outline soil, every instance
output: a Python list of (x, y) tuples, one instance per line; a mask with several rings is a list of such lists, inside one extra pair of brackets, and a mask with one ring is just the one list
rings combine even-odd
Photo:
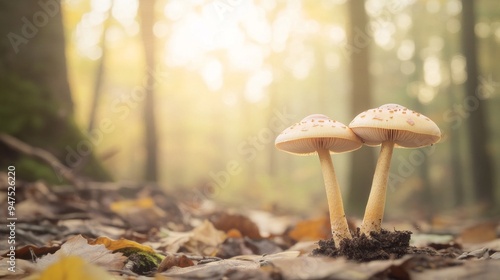
[(410, 231), (389, 231), (382, 229), (380, 233), (374, 232), (370, 233), (371, 237), (369, 238), (364, 234), (360, 234), (359, 227), (352, 239), (345, 239), (340, 242), (340, 246), (337, 247), (332, 239), (328, 240), (320, 240), (318, 243), (319, 247), (313, 250), (312, 255), (320, 256), (320, 255), (332, 257), (345, 257), (348, 259), (362, 262), (366, 262), (374, 260), (382, 260), (399, 258), (417, 249), (409, 245), (412, 232)]

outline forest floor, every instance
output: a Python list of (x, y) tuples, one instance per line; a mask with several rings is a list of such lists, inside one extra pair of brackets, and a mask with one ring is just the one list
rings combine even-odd
[[(2, 202), (0, 236), (0, 278), (7, 279), (263, 279), (497, 279), (500, 274), (500, 253), (499, 222), (490, 220), (466, 222), (454, 216), (440, 224), (438, 231), (434, 225), (412, 221), (412, 232), (395, 230), (404, 226), (397, 223), (383, 224), (388, 230), (384, 233), (400, 243), (387, 247), (375, 255), (373, 248), (348, 254), (340, 253), (332, 244), (327, 216), (303, 221), (294, 216), (278, 215), (265, 211), (220, 209), (210, 201), (194, 201), (176, 193), (166, 193), (148, 184), (114, 183), (89, 183), (83, 189), (66, 186), (50, 186), (40, 182), (31, 183), (17, 182), (13, 204), (8, 201), (9, 192), (6, 173), (0, 173), (0, 198)], [(370, 239), (385, 244), (381, 236)]]

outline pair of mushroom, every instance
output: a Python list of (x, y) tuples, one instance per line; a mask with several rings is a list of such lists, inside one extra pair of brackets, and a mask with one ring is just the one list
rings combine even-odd
[(348, 126), (320, 114), (310, 115), (299, 122), (284, 130), (276, 139), (275, 144), (278, 149), (294, 154), (310, 154), (317, 153), (319, 157), (323, 175), (329, 208), (331, 228), (335, 244), (339, 246), (341, 240), (352, 238), (345, 215), (339, 186), (336, 177), (330, 153), (339, 153), (357, 150), (364, 144), (371, 146), (381, 146), (370, 193), (361, 227), (361, 233), (370, 236), (371, 231), (380, 232), (384, 212), (387, 186), (390, 164), (394, 147), (415, 148), (435, 144), (441, 137), (441, 132), (435, 123), (423, 115), (396, 104), (386, 104), (379, 107), (365, 111), (356, 116)]

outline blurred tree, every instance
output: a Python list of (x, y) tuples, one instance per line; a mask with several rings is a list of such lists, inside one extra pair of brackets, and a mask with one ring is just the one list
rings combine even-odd
[(158, 179), (158, 160), (157, 156), (158, 152), (156, 121), (155, 98), (154, 94), (155, 84), (154, 72), (158, 70), (155, 67), (155, 37), (153, 33), (153, 28), (155, 21), (155, 0), (143, 0), (139, 2), (139, 10), (141, 21), (141, 28), (142, 40), (146, 64), (145, 78), (146, 77), (144, 113), (145, 135), (146, 162), (144, 178), (148, 181), (156, 182)]
[(466, 90), (466, 96), (464, 99), (465, 116), (468, 116), (468, 125), (470, 141), (471, 164), (473, 172), (473, 186), (476, 195), (476, 199), (479, 203), (483, 203), (487, 206), (493, 206), (495, 195), (493, 181), (492, 165), (490, 155), (488, 154), (487, 147), (489, 140), (489, 134), (486, 116), (487, 114), (485, 101), (478, 97), (479, 82), (478, 81), (479, 74), (477, 62), (475, 26), (475, 9), (474, 1), (462, 0), (462, 38), (463, 52), (466, 58), (466, 69), (467, 73)]
[[(348, 1), (349, 16), (348, 37), (349, 41), (348, 50), (350, 53), (350, 78), (351, 100), (351, 109), (353, 116), (372, 107), (371, 103), (371, 86), (369, 70), (369, 47), (372, 40), (371, 34), (366, 34), (367, 27), (369, 23), (365, 11), (363, 1)], [(346, 206), (348, 212), (350, 212), (358, 216), (362, 216), (369, 192), (372, 180), (371, 176), (364, 174), (373, 174), (375, 167), (375, 161), (372, 149), (360, 149), (352, 153), (350, 173), (350, 183)]]
[[(108, 180), (110, 177), (93, 155), (94, 148), (102, 141), (102, 131), (96, 129), (87, 137), (80, 132), (73, 119), (73, 103), (67, 76), (64, 33), (62, 19), (60, 1), (16, 1), (0, 0), (0, 33), (4, 39), (0, 45), (0, 120), (0, 131), (14, 136), (31, 145), (42, 148), (53, 154), (73, 171), (97, 180)], [(63, 177), (55, 170), (29, 157), (19, 154), (0, 144), (0, 166), (15, 165), (19, 175), (24, 179), (31, 180), (45, 179), (59, 184)]]
[[(458, 129), (454, 128), (454, 122), (448, 122), (447, 132), (443, 132), (448, 135), (449, 139), (453, 139), (453, 141), (449, 141), (449, 164), (451, 169), (452, 175), (450, 179), (453, 190), (452, 193), (454, 194), (453, 203), (454, 207), (462, 207), (465, 201), (464, 184), (464, 170), (462, 166), (461, 152), (460, 149), (463, 140)], [(449, 62), (446, 68), (447, 74), (450, 80), (450, 85), (444, 88), (444, 92), (447, 97), (448, 107), (452, 108), (454, 104), (458, 103), (457, 96), (461, 96), (462, 92), (456, 83), (453, 78), (453, 73), (451, 63), (453, 56), (453, 54), (457, 52), (456, 40), (451, 33), (445, 30), (443, 34), (445, 45), (444, 44), (443, 55), (444, 61)]]
[(106, 33), (112, 20), (112, 14), (113, 0), (108, 9), (107, 18), (104, 22), (103, 25), (100, 42), (101, 56), (97, 63), (97, 67), (95, 76), (94, 87), (94, 91), (91, 104), (88, 126), (87, 130), (90, 132), (94, 129), (97, 112), (100, 97), (102, 93), (102, 86), (105, 74), (105, 65), (107, 54), (106, 37)]
[[(416, 201), (419, 208), (423, 210), (421, 212), (427, 221), (431, 222), (434, 211), (434, 204), (431, 186), (432, 184), (430, 179), (428, 170), (429, 166), (428, 161), (424, 160), (418, 167), (418, 176), (421, 188), (420, 187), (419, 197)], [(412, 26), (411, 33), (413, 40), (415, 51), (418, 54), (423, 50), (423, 43), (428, 37), (427, 32), (423, 32), (422, 26), (418, 24), (413, 24)], [(411, 79), (419, 85), (424, 82), (424, 72), (423, 65), (424, 63), (420, 55), (413, 55), (413, 59), (412, 60), (415, 66)], [(410, 101), (411, 107), (422, 114), (426, 114), (425, 108), (419, 100), (418, 95)], [(412, 16), (414, 19), (418, 18), (418, 15), (423, 13), (425, 6), (423, 3), (415, 3), (412, 12)]]

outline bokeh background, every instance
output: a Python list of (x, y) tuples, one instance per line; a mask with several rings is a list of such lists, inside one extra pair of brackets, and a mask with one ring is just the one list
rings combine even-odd
[[(393, 156), (386, 215), (394, 218), (435, 219), (441, 215), (485, 217), (499, 215), (500, 185), (498, 174), (500, 159), (500, 96), (500, 7), (496, 0), (403, 0), (323, 0), (319, 1), (237, 0), (71, 0), (11, 1), (1, 0), (0, 5), (1, 56), (0, 73), (0, 131), (53, 154), (76, 175), (89, 180), (108, 181), (147, 182), (192, 199), (212, 199), (222, 207), (248, 207), (304, 215), (323, 213), (327, 210), (319, 162), (316, 156), (295, 156), (275, 150), (274, 139), (281, 131), (309, 114), (320, 113), (347, 124), (360, 112), (387, 103), (397, 103), (424, 114), (436, 122), (444, 134), (441, 142), (431, 147), (409, 150), (397, 149)], [(348, 216), (360, 217), (363, 213), (379, 148), (365, 147), (357, 151), (333, 156)], [(6, 172), (8, 165), (16, 165), (17, 177), (26, 180), (44, 180), (54, 184), (68, 184), (61, 173), (40, 160), (0, 143), (0, 167)]]

